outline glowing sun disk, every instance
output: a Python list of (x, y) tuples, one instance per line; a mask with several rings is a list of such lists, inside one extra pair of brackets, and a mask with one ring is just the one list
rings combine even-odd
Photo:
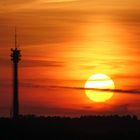
[(105, 91), (97, 91), (93, 89), (115, 89), (115, 86), (113, 80), (108, 76), (104, 74), (95, 74), (90, 77), (88, 79), (85, 84), (85, 92), (89, 99), (90, 99), (95, 102), (104, 102), (108, 100), (112, 97), (114, 93), (113, 92)]

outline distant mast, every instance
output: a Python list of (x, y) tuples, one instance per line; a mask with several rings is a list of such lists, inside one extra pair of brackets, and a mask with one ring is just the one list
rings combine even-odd
[(17, 36), (16, 27), (15, 29), (15, 47), (13, 48), (11, 48), (12, 53), (11, 54), (11, 59), (13, 63), (13, 98), (12, 113), (12, 118), (17, 118), (19, 115), (19, 101), (18, 97), (19, 99), (18, 95), (19, 97), (18, 88), (18, 64), (21, 59), (20, 60), (21, 56), (19, 48), (18, 50), (17, 40)]

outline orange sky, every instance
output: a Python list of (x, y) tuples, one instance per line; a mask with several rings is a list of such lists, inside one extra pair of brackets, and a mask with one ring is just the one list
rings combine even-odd
[[(1, 70), (0, 81), (0, 115), (9, 115), (11, 106), (12, 97), (12, 65), (10, 59), (10, 48), (14, 46), (14, 26), (16, 25), (18, 29), (18, 37), (20, 48), (22, 51), (22, 60), (20, 63), (20, 70), (19, 74), (20, 80), (20, 109), (21, 113), (28, 114), (55, 115), (65, 115), (74, 116), (94, 114), (135, 114), (140, 116), (140, 98), (139, 93), (135, 92), (139, 90), (140, 80), (140, 59), (139, 61), (140, 51), (139, 47), (140, 41), (140, 8), (139, 10), (140, 1), (136, 0), (98, 0), (96, 3), (91, 0), (30, 0), (19, 1), (17, 0), (0, 1), (0, 66)], [(89, 100), (82, 89), (88, 77), (96, 73), (103, 73), (109, 75), (114, 80), (116, 88), (124, 92), (114, 94), (113, 98), (105, 103), (95, 103)], [(134, 91), (134, 92), (125, 92), (127, 90)], [(72, 88), (61, 88), (63, 87), (74, 87)]]

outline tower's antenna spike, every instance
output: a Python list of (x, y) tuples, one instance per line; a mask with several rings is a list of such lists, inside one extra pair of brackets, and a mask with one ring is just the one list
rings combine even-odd
[(15, 26), (15, 48), (17, 48), (17, 30)]

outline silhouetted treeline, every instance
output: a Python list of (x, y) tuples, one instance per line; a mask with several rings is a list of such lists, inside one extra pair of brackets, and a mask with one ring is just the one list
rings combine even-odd
[(89, 140), (117, 140), (124, 139), (139, 140), (140, 138), (140, 122), (137, 118), (136, 116), (130, 117), (132, 116), (123, 116), (121, 117), (116, 115), (114, 116), (82, 116), (79, 118), (57, 117), (37, 117), (33, 115), (31, 116), (21, 116), (17, 119), (0, 118), (0, 140), (53, 140)]

